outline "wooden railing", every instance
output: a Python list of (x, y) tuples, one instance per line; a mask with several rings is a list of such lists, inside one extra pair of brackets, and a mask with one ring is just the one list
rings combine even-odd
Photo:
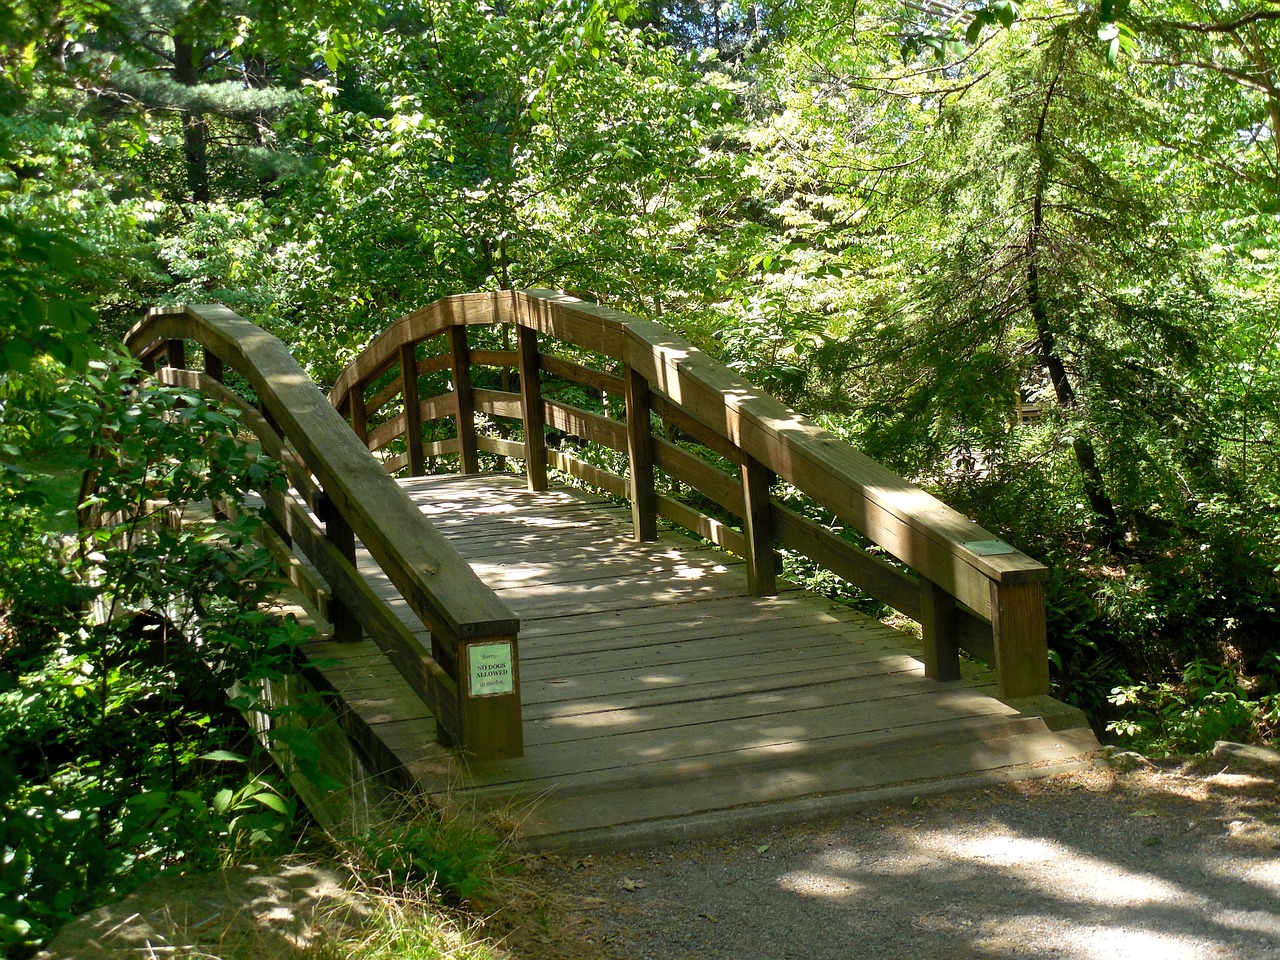
[[(654, 539), (660, 515), (745, 558), (750, 588), (760, 596), (776, 592), (777, 545), (799, 553), (922, 624), (926, 675), (941, 680), (956, 679), (962, 647), (994, 667), (1004, 699), (1043, 694), (1049, 690), (1044, 604), (1046, 568), (771, 397), (658, 324), (547, 291), (470, 294), (443, 299), (396, 321), (341, 374), (329, 397), (370, 450), (383, 456), (386, 470), (423, 474), (429, 457), (456, 456), (461, 473), (478, 472), (480, 452), (524, 460), (530, 489), (545, 489), (548, 465), (631, 502), (637, 539)], [(781, 503), (770, 490), (780, 478), (901, 563), (890, 563)], [(675, 485), (689, 486), (720, 508), (716, 517), (658, 489), (659, 472)], [(578, 441), (611, 451), (628, 475), (569, 453)], [(605, 415), (559, 399), (567, 385), (599, 399)], [(518, 392), (486, 385), (479, 372), (497, 369), (498, 386), (518, 382)], [(522, 421), (523, 442), (510, 441), (508, 421)], [(494, 328), (487, 345), (469, 328)], [(427, 440), (426, 426), (449, 437)], [(494, 429), (476, 428), (482, 415)], [(548, 427), (561, 446), (548, 445)], [(724, 512), (740, 521), (724, 523)]]
[[(191, 306), (154, 310), (126, 336), (129, 347), (165, 383), (196, 389), (240, 411), (242, 423), (255, 433), (265, 451), (283, 465), (291, 488), (288, 492), (264, 492), (269, 523), (286, 545), (307, 557), (330, 587), (326, 611), (337, 639), (354, 639), (367, 632), (381, 647), (434, 713), (442, 738), (479, 760), (519, 756), (523, 750), (518, 668), (518, 620), (417, 509), (277, 339), (223, 306)], [(410, 629), (380, 600), (354, 567), (357, 536), (430, 632), (432, 653), (428, 656)], [(484, 683), (481, 695), (474, 695), (472, 665), (482, 653), (509, 668), (509, 683)], [(186, 369), (187, 340), (203, 347), (203, 371)], [(256, 395), (252, 402), (222, 382), (228, 368)]]

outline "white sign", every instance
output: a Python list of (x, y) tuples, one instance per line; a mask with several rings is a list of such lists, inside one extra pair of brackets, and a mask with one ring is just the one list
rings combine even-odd
[(469, 691), (471, 696), (475, 697), (510, 694), (514, 691), (514, 680), (512, 662), (512, 644), (507, 641), (471, 645), (468, 647), (469, 669)]

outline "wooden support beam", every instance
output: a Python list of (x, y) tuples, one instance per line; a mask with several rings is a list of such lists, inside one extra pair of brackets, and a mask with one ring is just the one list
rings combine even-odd
[(955, 599), (948, 591), (926, 579), (920, 578), (920, 608), (919, 621), (921, 625), (923, 641), (923, 657), (926, 677), (940, 681), (960, 680), (959, 647), (958, 638), (959, 612)]
[(657, 503), (654, 472), (654, 456), (651, 429), (649, 382), (628, 365), (625, 380), (625, 398), (628, 454), (630, 466), (630, 487), (635, 538), (639, 541), (652, 541), (657, 539)]
[[(326, 497), (321, 502), (320, 520), (325, 524), (326, 537), (354, 571), (356, 565), (355, 544), (355, 535), (351, 526), (336, 508), (331, 500)], [(333, 628), (333, 640), (341, 642), (360, 640), (362, 636), (361, 625), (353, 610), (345, 603), (335, 597), (331, 599), (328, 610), (328, 617)]]
[(479, 472), (475, 424), (475, 406), (470, 367), (470, 353), (465, 326), (460, 324), (449, 327), (450, 351), (460, 458), (460, 474), (473, 474)]
[(769, 492), (773, 474), (755, 458), (748, 456), (743, 462), (741, 468), (744, 499), (743, 526), (747, 549), (747, 568), (748, 588), (757, 597), (776, 596), (776, 559)]
[(186, 369), (186, 361), (185, 340), (179, 339), (169, 339), (166, 343), (166, 347), (167, 365), (172, 368), (179, 369)]
[(993, 580), (990, 585), (994, 655), (999, 697), (1005, 699), (1047, 694), (1050, 689), (1045, 611), (1045, 588), (1043, 583), (1001, 583)]
[(206, 348), (204, 352), (204, 372), (206, 376), (215, 381), (221, 383), (224, 379), (224, 365), (221, 358)]
[(541, 389), (540, 362), (536, 330), (520, 327), (518, 331), (518, 349), (522, 415), (524, 424), (524, 450), (528, 487), (531, 492), (548, 490), (546, 439), (545, 435), (546, 415)]
[(401, 389), (404, 407), (406, 440), (409, 469), (412, 476), (422, 476), (425, 472), (422, 422), (419, 396), (416, 351), (416, 344), (408, 343), (400, 346)]
[(357, 384), (351, 391), (348, 397), (350, 418), (352, 430), (363, 444), (368, 445), (367, 410), (364, 393), (364, 388), (363, 384)]
[(518, 642), (515, 634), (484, 638), (470, 638), (456, 641), (459, 712), (463, 753), (476, 759), (494, 760), (518, 757), (523, 754), (523, 739), (519, 668)]

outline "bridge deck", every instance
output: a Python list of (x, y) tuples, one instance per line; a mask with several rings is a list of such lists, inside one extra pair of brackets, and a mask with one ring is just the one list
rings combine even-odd
[[(744, 569), (733, 557), (666, 530), (657, 543), (634, 543), (628, 509), (566, 488), (531, 494), (515, 476), (422, 477), (402, 482), (406, 490), (521, 619), (520, 660), (526, 754), (517, 760), (465, 764), (435, 742), (434, 721), (372, 643), (312, 645), (328, 683), (342, 696), (374, 762), (427, 794), (445, 791), (513, 811), (528, 845), (619, 844), (644, 836), (698, 829), (755, 815), (781, 817), (903, 790), (919, 793), (941, 786), (1053, 768), (1098, 748), (1079, 713), (1046, 698), (1010, 705), (995, 699), (990, 675), (973, 668), (954, 684), (925, 680), (909, 635), (793, 586), (770, 600), (748, 596)], [(362, 550), (361, 567), (380, 594), (397, 604), (406, 623), (422, 628)]]

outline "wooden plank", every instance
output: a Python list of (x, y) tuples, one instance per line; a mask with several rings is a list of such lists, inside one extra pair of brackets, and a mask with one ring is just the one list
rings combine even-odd
[(839, 537), (817, 523), (774, 502), (772, 506), (774, 529), (779, 541), (787, 548), (797, 551), (866, 593), (911, 618), (918, 620), (920, 615), (920, 592), (918, 578), (898, 569), (886, 561)]
[(744, 558), (747, 550), (745, 539), (742, 534), (722, 522), (660, 493), (657, 497), (659, 515), (681, 526), (700, 537)]
[[(617, 637), (570, 642), (549, 636), (546, 643), (534, 642), (522, 660), (527, 694), (526, 703), (642, 690), (652, 684), (676, 688), (691, 684), (713, 671), (733, 671), (732, 676), (770, 676), (791, 670), (800, 670), (815, 662), (846, 664), (857, 669), (891, 655), (902, 655), (901, 646), (891, 647), (891, 638), (873, 635), (873, 642), (863, 643), (831, 626), (818, 629), (802, 620), (761, 625), (735, 633), (698, 632), (684, 635), (668, 624), (668, 631), (648, 637), (631, 635), (629, 644)], [(772, 637), (767, 630), (779, 631)]]
[[(366, 415), (370, 417), (380, 414), (383, 407), (402, 394), (402, 380), (399, 376), (390, 383), (385, 386), (366, 401)], [(413, 345), (405, 345), (408, 347)]]
[(514, 368), (518, 366), (519, 360), (518, 352), (510, 350), (472, 350), (471, 355), (472, 365), (505, 368)]
[(342, 407), (356, 384), (367, 384), (389, 369), (397, 360), (399, 349), (407, 343), (415, 343), (444, 333), (459, 323), (482, 324), (495, 322), (501, 294), (487, 293), (445, 297), (399, 318), (372, 342), (342, 371), (328, 397), (335, 408)]
[[(923, 780), (943, 780), (1029, 764), (1067, 760), (1085, 751), (1059, 735), (1037, 731), (1025, 720), (1004, 719), (967, 723), (956, 731), (971, 738), (975, 745), (964, 748), (946, 740), (933, 744), (921, 737), (889, 750), (881, 743), (879, 752), (855, 753), (851, 758), (832, 749), (817, 757), (784, 760), (761, 751), (758, 764), (751, 765), (736, 756), (730, 761), (737, 770), (695, 759), (666, 767), (666, 775), (659, 779), (648, 766), (637, 769), (634, 786), (620, 785), (615, 791), (586, 793), (571, 783), (532, 809), (522, 823), (522, 833), (535, 843), (538, 837), (551, 846), (587, 842), (597, 846), (608, 838), (628, 837), (628, 828), (647, 821), (666, 825), (669, 835), (681, 836), (679, 819), (704, 813), (738, 811), (800, 798), (850, 794), (903, 783), (904, 774)], [(640, 836), (654, 836), (650, 827)]]
[(476, 387), (473, 391), (475, 403), (475, 408), (478, 412), (515, 419), (522, 419), (521, 394)]
[(484, 435), (477, 435), (477, 450), (492, 453), (502, 456), (519, 459), (524, 457), (526, 451), (523, 443), (514, 441), (505, 440)]
[(894, 731), (888, 739), (908, 740), (911, 727), (955, 724), (974, 717), (1012, 715), (1017, 712), (996, 700), (958, 687), (931, 690), (920, 677), (895, 689), (897, 696), (887, 699), (875, 695), (874, 684), (858, 693), (859, 699), (834, 703), (830, 691), (801, 696), (799, 704), (777, 694), (737, 698), (738, 703), (719, 700), (687, 705), (678, 712), (622, 711), (593, 715), (590, 726), (575, 728), (568, 724), (550, 728), (543, 723), (528, 724), (526, 758), (484, 765), (474, 773), (486, 783), (521, 781), (532, 785), (552, 778), (563, 784), (574, 779), (628, 771), (641, 766), (650, 768), (684, 758), (722, 755), (742, 751), (801, 747), (813, 752), (824, 740), (837, 738), (847, 744), (852, 735), (870, 736), (881, 731)]
[(767, 599), (767, 606), (746, 602), (757, 598), (709, 598), (675, 606), (636, 608), (612, 612), (607, 618), (570, 614), (552, 621), (530, 621), (521, 633), (529, 643), (528, 656), (535, 659), (543, 649), (552, 650), (573, 643), (580, 644), (577, 652), (614, 647), (633, 647), (637, 632), (653, 631), (656, 638), (674, 628), (694, 637), (706, 630), (711, 637), (719, 635), (714, 625), (719, 624), (730, 630), (753, 632), (757, 624), (762, 630), (772, 625), (784, 626), (793, 617), (809, 624), (822, 636), (828, 628), (840, 635), (863, 642), (860, 638), (890, 635), (902, 646), (904, 638), (897, 631), (847, 608), (839, 607), (806, 594), (798, 593)]
[(554, 428), (589, 441), (599, 443), (619, 452), (627, 452), (626, 429), (625, 424), (574, 406), (547, 399), (544, 403), (547, 423)]
[(551, 466), (564, 473), (584, 481), (605, 492), (624, 499), (628, 496), (628, 483), (626, 479), (613, 474), (557, 450), (549, 449), (548, 456)]
[(653, 437), (655, 465), (674, 479), (690, 485), (724, 509), (741, 518), (745, 510), (745, 501), (741, 481), (664, 439)]
[(663, 420), (685, 433), (702, 445), (732, 463), (740, 463), (744, 455), (744, 451), (726, 437), (718, 433), (711, 427), (701, 421), (659, 392), (653, 391), (653, 408)]
[[(727, 700), (726, 710), (738, 711), (737, 699), (769, 696), (783, 691), (794, 696), (801, 691), (826, 685), (839, 688), (836, 697), (845, 695), (859, 684), (872, 685), (877, 698), (891, 693), (897, 680), (906, 678), (918, 684), (919, 661), (903, 656), (892, 659), (882, 657), (868, 663), (858, 663), (835, 655), (816, 661), (802, 661), (789, 670), (785, 666), (765, 674), (750, 663), (725, 666), (720, 664), (688, 674), (684, 683), (670, 682), (637, 690), (634, 675), (609, 678), (591, 676), (588, 690), (585, 681), (576, 691), (571, 687), (555, 687), (563, 696), (526, 697), (525, 721), (555, 723), (571, 713), (575, 725), (584, 724), (593, 714), (615, 711), (621, 704), (628, 711), (677, 708), (684, 704)], [(548, 685), (542, 685), (542, 691), (553, 689)]]
[(540, 291), (531, 296), (525, 291), (513, 296), (511, 311), (512, 320), (519, 325), (555, 339), (570, 343), (616, 360), (622, 360), (625, 347), (625, 337), (621, 322), (617, 319), (626, 316), (615, 311), (589, 305), (550, 291)]
[[(540, 368), (551, 376), (606, 393), (622, 396), (625, 392), (625, 383), (623, 379), (612, 374), (596, 370), (550, 354), (542, 353), (540, 357)], [(526, 330), (530, 334), (536, 335), (534, 330)]]

